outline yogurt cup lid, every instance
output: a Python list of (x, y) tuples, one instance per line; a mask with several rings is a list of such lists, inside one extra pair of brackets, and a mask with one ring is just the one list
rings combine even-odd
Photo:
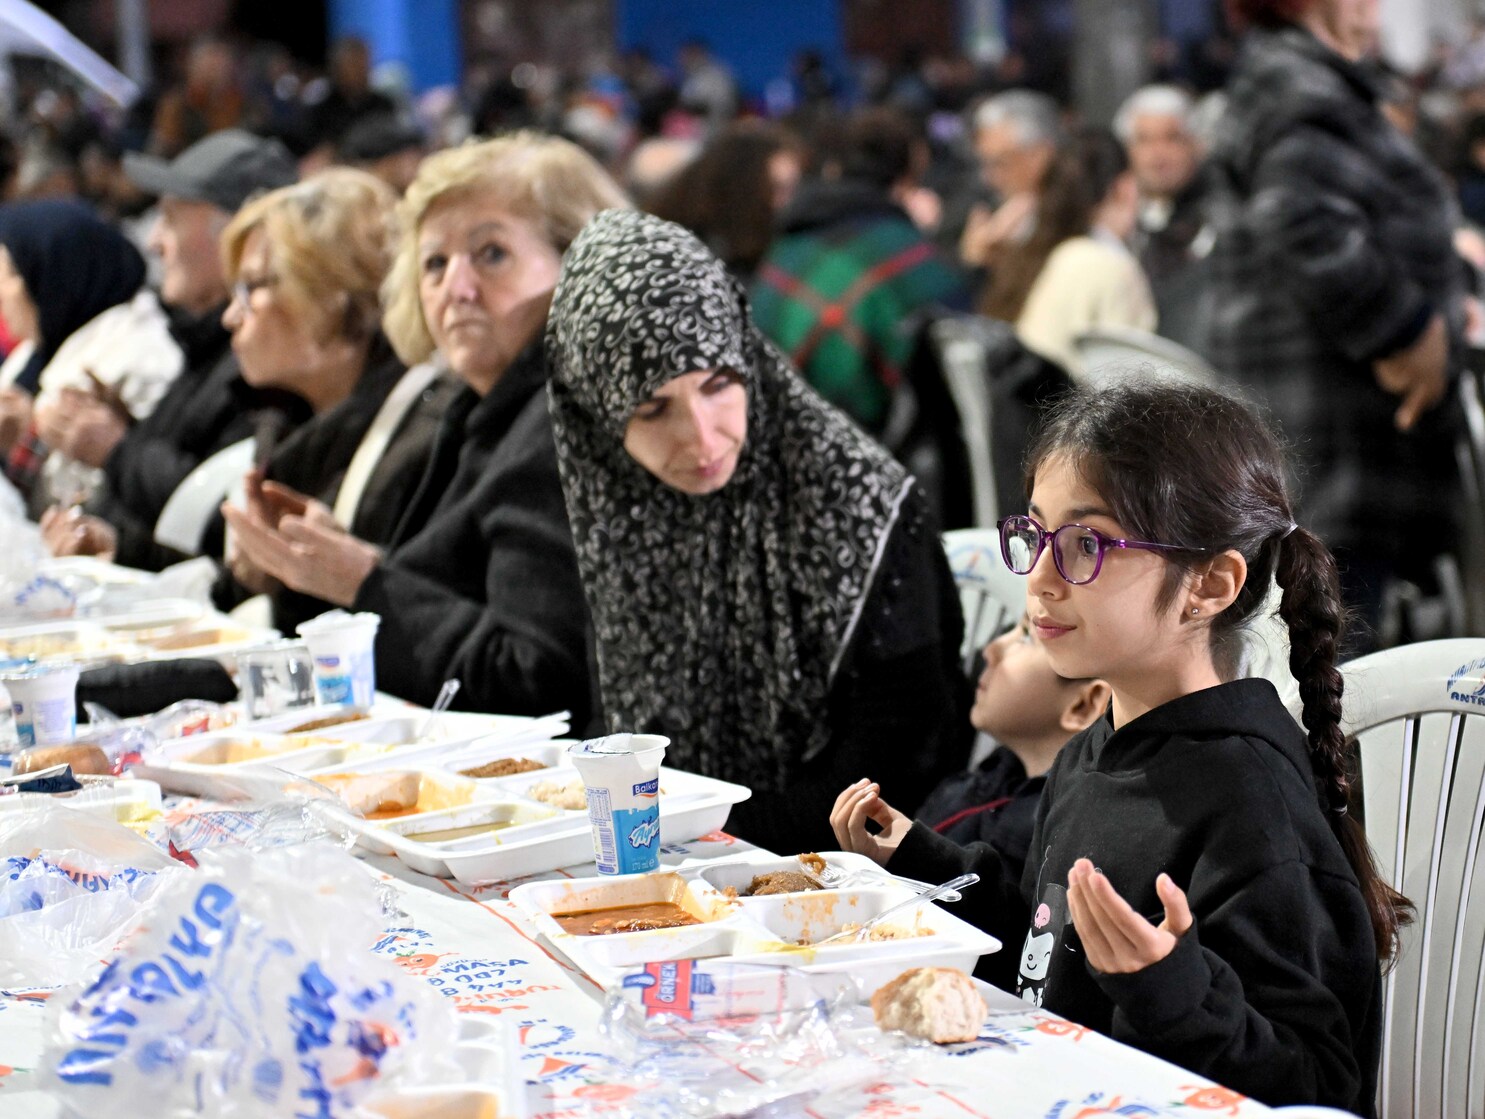
[(637, 734), (625, 732), (582, 741), (569, 748), (569, 755), (575, 758), (631, 757), (668, 747), (669, 739), (663, 736), (648, 734)]
[(0, 671), (0, 683), (39, 681), (48, 678), (64, 678), (70, 676), (75, 682), (80, 675), (81, 669), (75, 665), (30, 666)]
[(352, 614), (337, 610), (324, 614), (300, 624), (296, 629), (299, 634), (309, 636), (349, 629), (359, 629), (367, 626), (378, 627), (381, 619), (380, 615), (373, 612), (363, 612)]

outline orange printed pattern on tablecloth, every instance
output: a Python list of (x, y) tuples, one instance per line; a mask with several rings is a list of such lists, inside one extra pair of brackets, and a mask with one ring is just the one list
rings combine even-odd
[(1242, 1105), (1248, 1098), (1227, 1088), (1208, 1086), (1183, 1086), (1178, 1090), (1192, 1093), (1180, 1102), (1184, 1107), (1205, 1111), (1221, 1111), (1232, 1116), (1240, 1115)]
[(1054, 1019), (1047, 1018), (1037, 1020), (1034, 1027), (1039, 1032), (1050, 1036), (1067, 1038), (1075, 1042), (1080, 1042), (1090, 1032), (1088, 1028), (1063, 1019)]

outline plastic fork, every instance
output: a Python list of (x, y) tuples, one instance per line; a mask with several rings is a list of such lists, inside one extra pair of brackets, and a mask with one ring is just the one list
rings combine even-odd
[(887, 919), (930, 902), (944, 898), (951, 892), (958, 896), (958, 890), (978, 882), (979, 874), (971, 872), (959, 876), (939, 886), (933, 887), (921, 895), (892, 906), (863, 922), (859, 927), (849, 931), (841, 931), (810, 946), (816, 948), (836, 943), (849, 941), (858, 942), (866, 939), (871, 929), (885, 923)]
[[(823, 872), (815, 872), (802, 854), (797, 859), (802, 872), (824, 888), (835, 889), (862, 884), (877, 883), (901, 885), (921, 895), (939, 888), (932, 884), (892, 874), (884, 870), (876, 868), (845, 869), (825, 861)], [(961, 900), (957, 889), (938, 896), (947, 903)]]

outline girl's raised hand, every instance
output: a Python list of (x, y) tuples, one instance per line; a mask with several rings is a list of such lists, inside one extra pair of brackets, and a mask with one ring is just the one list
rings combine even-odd
[[(831, 825), (842, 850), (867, 856), (879, 865), (885, 866), (912, 826), (911, 818), (893, 808), (880, 798), (878, 785), (865, 778), (844, 789), (838, 797), (830, 815)], [(869, 833), (866, 828), (868, 818), (882, 829), (875, 834)]]
[(1072, 916), (1089, 963), (1105, 975), (1137, 972), (1165, 958), (1175, 946), (1177, 939), (1191, 928), (1192, 920), (1186, 894), (1163, 872), (1156, 880), (1156, 889), (1164, 909), (1164, 920), (1157, 926), (1138, 914), (1114, 889), (1108, 879), (1087, 858), (1078, 860), (1068, 873), (1068, 898)]

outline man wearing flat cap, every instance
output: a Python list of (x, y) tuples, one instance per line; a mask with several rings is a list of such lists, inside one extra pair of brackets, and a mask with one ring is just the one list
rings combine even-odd
[(159, 216), (147, 242), (162, 264), (160, 298), (171, 317), (171, 330), (186, 356), (185, 369), (147, 420), (125, 427), (101, 400), (93, 404), (97, 417), (79, 417), (72, 425), (79, 445), (64, 449), (75, 458), (103, 467), (107, 482), (89, 503), (88, 514), (54, 515), (43, 529), (53, 554), (110, 554), (118, 563), (154, 570), (183, 557), (154, 543), (153, 526), (169, 498), (194, 468), (216, 452), (252, 434), (253, 410), (262, 404), (241, 379), (221, 317), (229, 298), (218, 246), (219, 236), (238, 208), (255, 195), (290, 184), (298, 178), (294, 159), (278, 141), (261, 138), (237, 128), (210, 134), (170, 160), (134, 153), (124, 156), (124, 173), (141, 189), (159, 196)]

